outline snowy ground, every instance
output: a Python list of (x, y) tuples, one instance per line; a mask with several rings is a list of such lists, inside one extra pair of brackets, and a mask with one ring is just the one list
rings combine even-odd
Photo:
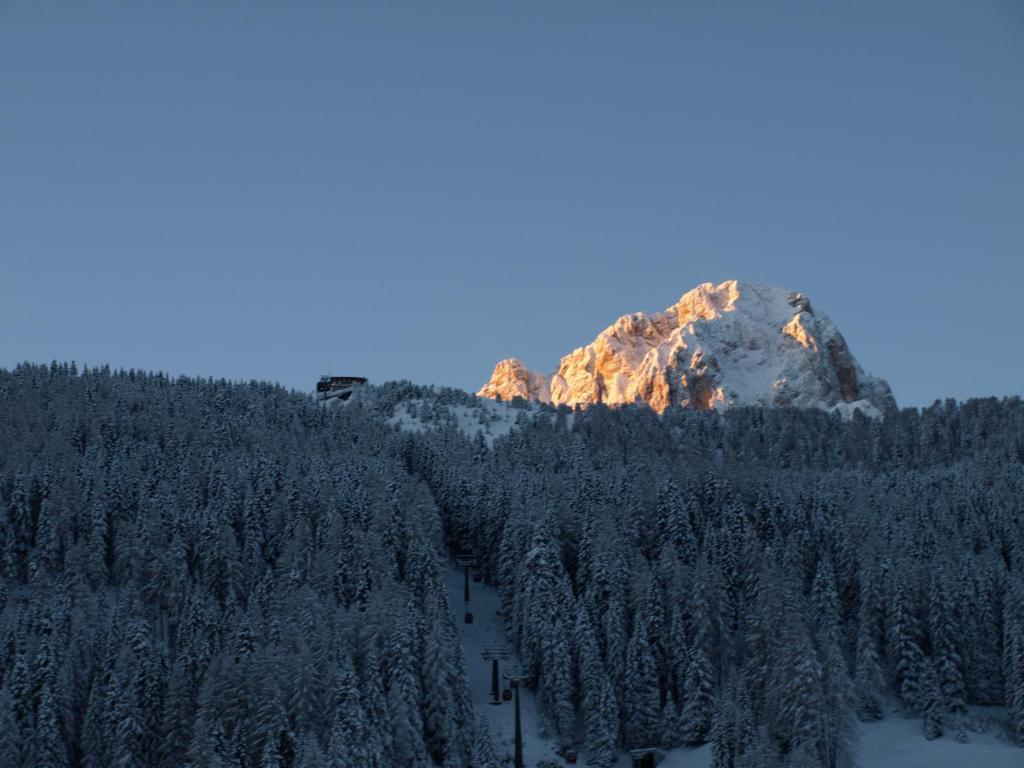
[[(1024, 751), (994, 735), (1000, 728), (991, 721), (1003, 716), (1004, 712), (983, 708), (972, 708), (970, 720), (975, 723), (976, 732), (968, 732), (969, 742), (965, 744), (956, 743), (950, 733), (931, 742), (923, 737), (921, 720), (905, 718), (898, 713), (892, 713), (883, 721), (861, 725), (860, 741), (856, 765), (860, 768), (1024, 768)], [(696, 750), (672, 750), (658, 768), (710, 768), (711, 752), (709, 745)]]
[[(935, 741), (927, 741), (922, 734), (921, 721), (903, 718), (897, 713), (891, 714), (883, 721), (862, 726), (858, 762), (859, 768), (1024, 768), (1024, 751), (996, 736), (998, 726), (985, 727), (1002, 715), (999, 710), (972, 709), (970, 721), (975, 724), (967, 744), (958, 744), (949, 733)], [(469, 610), (474, 613), (474, 624), (463, 623), (463, 571), (452, 565), (445, 574), (448, 594), (460, 630), (471, 690), (478, 716), (488, 717), (497, 754), (512, 764), (514, 717), (512, 702), (491, 705), (491, 664), (480, 656), (484, 646), (490, 644), (509, 646), (502, 621), (496, 614), (501, 608), (497, 592), (485, 584), (471, 582)], [(549, 737), (533, 693), (523, 688), (521, 692), (521, 708), (526, 766), (534, 768), (540, 760), (549, 760), (559, 765), (566, 764), (555, 752), (555, 743)], [(671, 750), (659, 768), (709, 768), (711, 761), (710, 747)], [(628, 757), (623, 753), (617, 766), (629, 766)], [(585, 756), (580, 754), (580, 764), (585, 766)]]
[[(994, 726), (989, 733), (968, 732), (969, 742), (965, 744), (956, 743), (949, 732), (933, 742), (923, 738), (921, 720), (910, 720), (894, 714), (879, 722), (866, 725), (862, 728), (858, 765), (864, 768), (1022, 768), (1024, 764), (1024, 750), (992, 734), (998, 731)], [(985, 714), (984, 708), (972, 709), (971, 715)]]
[[(965, 744), (954, 742), (951, 733), (930, 742), (923, 737), (921, 720), (905, 719), (898, 714), (893, 714), (880, 722), (862, 725), (857, 761), (858, 768), (1024, 768), (1024, 751), (990, 733), (969, 733), (969, 742)], [(696, 750), (672, 750), (658, 768), (710, 768), (711, 752), (709, 745)]]
[[(474, 406), (456, 405), (444, 405), (424, 399), (413, 399), (402, 402), (395, 406), (393, 415), (388, 422), (406, 431), (423, 431), (430, 428), (451, 424), (471, 438), (481, 432), (489, 446), (496, 439), (506, 435), (513, 429), (520, 418), (534, 419), (541, 410), (534, 403), (523, 408), (517, 408), (509, 404), (485, 398), (477, 398)], [(573, 414), (568, 414), (567, 423), (571, 429)]]

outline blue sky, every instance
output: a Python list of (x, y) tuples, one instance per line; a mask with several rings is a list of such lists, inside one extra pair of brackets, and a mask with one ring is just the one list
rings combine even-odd
[(1024, 391), (1021, 294), (1024, 275), (1024, 3), (1015, 0), (901, 2), (445, 3), (70, 3), (0, 2), (0, 366), (54, 358), (242, 379), (265, 378), (306, 389), (324, 371), (477, 388), (500, 358), (516, 355), (543, 372), (625, 312), (662, 309), (699, 282), (740, 278), (802, 290), (835, 319), (864, 367), (889, 379), (900, 404)]

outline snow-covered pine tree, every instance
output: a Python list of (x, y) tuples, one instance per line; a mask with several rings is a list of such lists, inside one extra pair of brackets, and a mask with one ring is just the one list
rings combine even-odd
[(851, 768), (854, 764), (857, 735), (854, 710), (854, 692), (843, 647), (844, 637), (840, 626), (839, 603), (832, 567), (827, 560), (822, 559), (818, 565), (811, 591), (811, 604), (816, 626), (815, 639), (822, 672), (823, 715), (826, 720), (822, 741), (825, 768)]
[(585, 746), (589, 763), (599, 768), (608, 768), (614, 760), (619, 729), (618, 708), (597, 644), (596, 637), (587, 612), (581, 604), (577, 609), (574, 631), (574, 643), (577, 649), (578, 677), (581, 690), (581, 712), (583, 717)]
[(917, 678), (921, 681), (920, 694), (924, 718), (923, 725), (923, 731), (926, 739), (933, 740), (943, 735), (943, 717), (945, 709), (944, 698), (932, 659), (923, 656), (921, 661), (922, 667)]
[[(51, 681), (44, 679), (41, 686), (38, 709), (32, 735), (27, 744), (28, 759), (30, 764), (58, 768), (64, 768), (69, 765), (68, 751), (61, 728), (58, 693)], [(127, 761), (125, 768), (135, 768), (136, 764)]]
[(16, 719), (14, 702), (9, 688), (5, 683), (0, 689), (0, 765), (13, 766), (18, 766), (22, 765), (21, 754), (21, 730)]
[(713, 714), (716, 709), (713, 694), (715, 685), (714, 672), (707, 653), (710, 634), (709, 619), (702, 578), (698, 575), (694, 582), (693, 591), (690, 597), (690, 613), (692, 629), (692, 641), (689, 650), (680, 716), (680, 736), (686, 744), (700, 744), (706, 740), (711, 724)]
[(428, 750), (438, 763), (453, 757), (460, 760), (468, 760), (471, 753), (475, 730), (471, 705), (467, 699), (465, 676), (460, 647), (455, 640), (447, 598), (441, 593), (431, 611), (432, 619), (424, 637), (422, 674), (423, 706), (423, 719)]
[(658, 745), (667, 748), (672, 748), (682, 745), (682, 740), (680, 734), (680, 712), (673, 699), (670, 695), (662, 708), (658, 728), (659, 736)]
[(145, 735), (144, 716), (138, 698), (138, 691), (132, 683), (131, 669), (122, 669), (118, 686), (115, 707), (115, 715), (116, 721), (114, 734), (113, 751), (115, 758), (114, 765), (118, 768), (142, 768), (147, 765), (144, 742)]
[(887, 656), (893, 668), (893, 677), (900, 697), (911, 712), (923, 712), (924, 702), (921, 695), (922, 682), (919, 677), (923, 668), (923, 653), (920, 646), (920, 632), (914, 604), (904, 575), (898, 572), (895, 576), (890, 607), (888, 646)]
[(667, 667), (667, 696), (681, 703), (685, 687), (686, 673), (689, 660), (689, 644), (686, 633), (686, 625), (682, 603), (672, 606), (668, 626), (668, 633), (666, 643)]
[(333, 768), (333, 766), (329, 766), (323, 750), (319, 743), (319, 741), (314, 733), (310, 732), (304, 735), (300, 740), (300, 748), (296, 768)]
[[(368, 727), (353, 663), (350, 658), (343, 658), (333, 686), (332, 704), (333, 718), (328, 745), (327, 759), (333, 768), (338, 760), (345, 759), (359, 765), (368, 764), (371, 758), (366, 736)], [(299, 749), (305, 749), (306, 744), (302, 742)]]
[(862, 578), (862, 586), (856, 633), (853, 688), (855, 696), (855, 708), (857, 715), (861, 720), (870, 721), (881, 719), (883, 715), (883, 702), (885, 694), (885, 681), (878, 655), (878, 651), (881, 629), (877, 622), (879, 598), (876, 578), (866, 566)]
[(1003, 661), (1005, 685), (1005, 700), (1007, 708), (1009, 731), (1015, 743), (1024, 748), (1024, 624), (1021, 620), (1019, 605), (1016, 610), (1008, 611), (1005, 621)]
[(966, 710), (966, 692), (963, 681), (962, 658), (959, 650), (958, 631), (955, 620), (951, 594), (944, 577), (938, 576), (933, 581), (929, 611), (929, 631), (936, 674), (946, 710), (955, 716), (962, 716)]
[(818, 765), (828, 766), (828, 749), (824, 740), (835, 735), (828, 730), (829, 716), (823, 686), (821, 663), (810, 639), (807, 625), (802, 616), (801, 598), (791, 591), (786, 600), (786, 615), (782, 633), (778, 640), (780, 656), (771, 685), (779, 699), (778, 720), (777, 725), (784, 744), (788, 745), (789, 752), (801, 760), (816, 760)]
[(522, 661), (537, 681), (543, 706), (558, 733), (570, 733), (573, 727), (571, 653), (568, 642), (574, 617), (572, 592), (560, 559), (551, 516), (546, 516), (537, 526), (529, 549), (522, 561), (519, 578), (523, 625)]
[(944, 710), (949, 713), (948, 722), (953, 731), (955, 740), (964, 744), (968, 740), (965, 725), (967, 694), (964, 678), (965, 667), (961, 650), (963, 641), (956, 617), (956, 608), (953, 603), (951, 591), (947, 584), (947, 576), (943, 573), (933, 578), (928, 620), (936, 677), (942, 695)]
[(680, 713), (680, 735), (684, 743), (694, 745), (703, 743), (707, 738), (713, 713), (715, 709), (713, 694), (714, 687), (711, 666), (702, 648), (695, 645), (690, 652), (690, 659), (687, 669), (683, 703)]
[(375, 643), (369, 642), (360, 671), (359, 680), (362, 708), (366, 717), (365, 746), (371, 757), (365, 768), (383, 768), (385, 761), (390, 761), (393, 745), (392, 732), (390, 726), (390, 716), (381, 678), (379, 663)]
[(638, 614), (634, 623), (634, 629), (628, 645), (625, 675), (625, 695), (626, 717), (624, 727), (628, 743), (638, 747), (643, 747), (658, 743), (660, 738), (659, 728), (661, 707), (659, 683), (655, 658), (652, 649), (648, 627), (643, 614)]
[(394, 640), (395, 652), (390, 655), (391, 681), (387, 695), (394, 760), (396, 764), (417, 768), (424, 768), (429, 760), (424, 742), (424, 729), (420, 703), (423, 699), (420, 679), (414, 667), (413, 644), (408, 632), (400, 629)]
[(499, 768), (499, 762), (491, 738), (489, 721), (482, 715), (477, 725), (473, 756), (473, 768)]
[(727, 697), (723, 695), (717, 701), (711, 723), (709, 738), (711, 745), (711, 768), (735, 768), (736, 746), (734, 713), (732, 701)]

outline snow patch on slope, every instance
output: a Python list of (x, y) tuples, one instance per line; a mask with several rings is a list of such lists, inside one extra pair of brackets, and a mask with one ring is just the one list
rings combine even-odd
[[(971, 719), (978, 725), (969, 735), (969, 743), (959, 743), (948, 733), (932, 742), (924, 738), (921, 719), (909, 719), (898, 713), (891, 713), (882, 721), (859, 724), (860, 743), (855, 765), (861, 768), (1020, 768), (1024, 763), (1024, 753), (1017, 747), (998, 735), (1000, 726), (991, 722), (1005, 717), (1005, 712), (997, 708), (970, 707)], [(711, 768), (711, 747), (706, 745), (698, 749), (678, 749), (669, 751), (659, 768)]]
[(451, 426), (473, 439), (480, 433), (489, 446), (497, 439), (506, 436), (519, 424), (536, 418), (540, 411), (536, 404), (529, 404), (519, 407), (510, 404), (477, 397), (475, 405), (447, 404), (415, 397), (397, 404), (388, 422), (404, 431), (421, 432), (430, 429), (441, 429)]
[(862, 415), (871, 418), (882, 418), (883, 414), (875, 405), (868, 401), (863, 399), (852, 402), (844, 402), (836, 404), (828, 410), (838, 413), (844, 419), (849, 420), (853, 419), (855, 412), (860, 411)]

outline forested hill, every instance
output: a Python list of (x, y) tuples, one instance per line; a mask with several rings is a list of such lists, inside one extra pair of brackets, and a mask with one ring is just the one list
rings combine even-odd
[[(488, 581), (500, 588), (511, 637), (556, 733), (583, 744), (586, 760), (607, 767), (616, 747), (712, 743), (716, 768), (853, 765), (857, 719), (880, 718), (891, 701), (923, 719), (922, 739), (947, 731), (969, 740), (975, 703), (1005, 706), (1005, 735), (1024, 744), (1024, 408), (1019, 400), (981, 400), (899, 412), (882, 421), (784, 409), (736, 409), (724, 415), (669, 409), (661, 417), (644, 407), (523, 410), (518, 427), (489, 445), (456, 429), (451, 408), (473, 404), (471, 395), (399, 384), (368, 388), (347, 407), (325, 407), (275, 386), (26, 364), (0, 374), (0, 765), (21, 766), (448, 766), (486, 768), (465, 684), (465, 669), (440, 577), (447, 548), (474, 547)], [(388, 422), (397, 404), (413, 402), (428, 430), (401, 433)]]
[(0, 766), (211, 766), (383, 766), (466, 765), (473, 733), (456, 725), (472, 721), (463, 664), (441, 578), (439, 520), (428, 490), (405, 471), (394, 432), (362, 409), (326, 409), (280, 388), (97, 370), (78, 375), (70, 366), (23, 366), (0, 374), (0, 535), (3, 579), (0, 588)]
[(661, 418), (644, 406), (554, 412), (526, 423), (488, 448), (450, 428), (405, 437), (405, 453), (413, 471), (427, 480), (439, 505), (449, 543), (480, 551), (487, 579), (500, 588), (514, 641), (558, 733), (582, 734), (592, 763), (608, 766), (616, 745), (668, 747), (712, 741), (715, 766), (839, 766), (855, 764), (857, 720), (881, 718), (893, 702), (922, 721), (922, 739), (946, 732), (963, 741), (980, 727), (969, 705), (1006, 706), (1005, 735), (1024, 747), (1024, 410), (1020, 399), (988, 399), (899, 412), (882, 421), (855, 417), (851, 422), (816, 410), (738, 409), (719, 415), (670, 408)]

